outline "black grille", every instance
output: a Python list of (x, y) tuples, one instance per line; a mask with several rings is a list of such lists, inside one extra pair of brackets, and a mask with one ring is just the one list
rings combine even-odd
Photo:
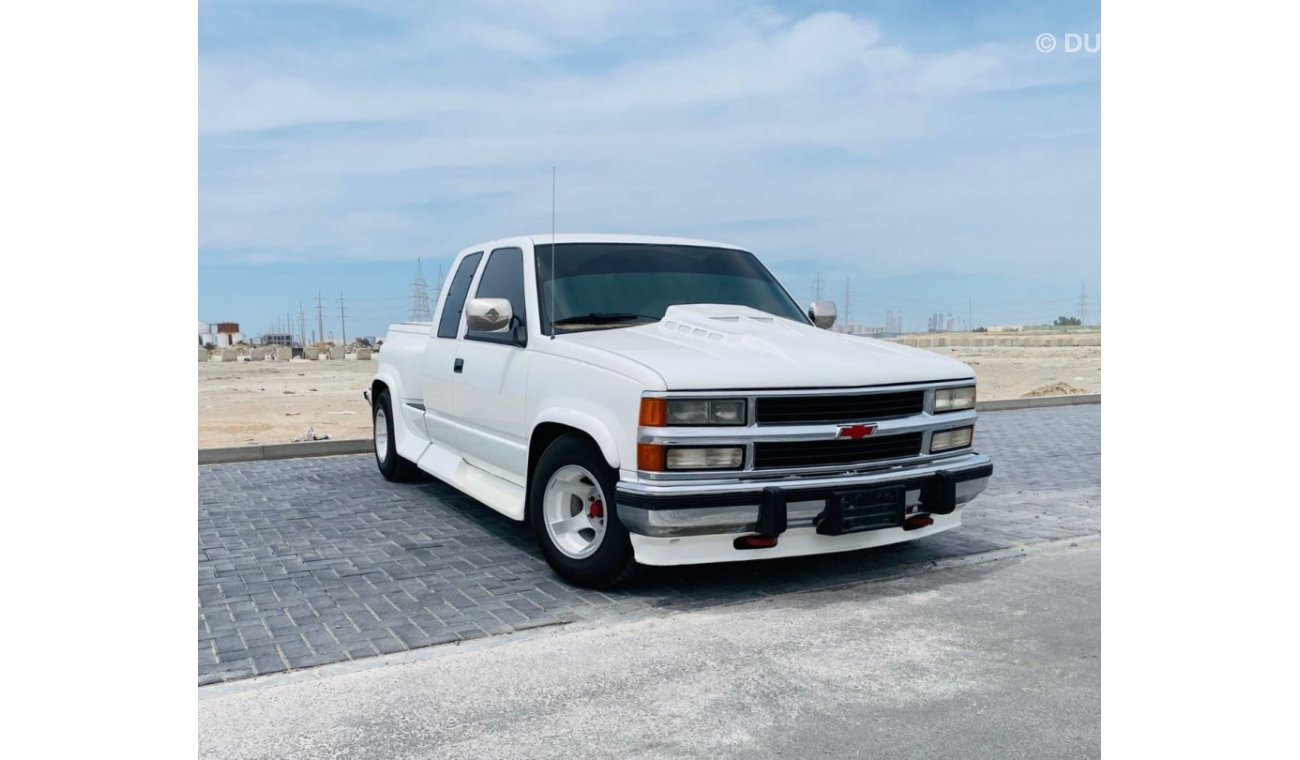
[(852, 464), (920, 455), (922, 433), (916, 432), (855, 440), (843, 439), (797, 442), (760, 442), (755, 444), (755, 469), (763, 469), (809, 467)]
[(861, 422), (915, 415), (923, 412), (924, 390), (918, 390), (860, 395), (791, 396), (783, 397), (758, 397), (756, 408), (756, 420), (758, 424), (774, 425)]

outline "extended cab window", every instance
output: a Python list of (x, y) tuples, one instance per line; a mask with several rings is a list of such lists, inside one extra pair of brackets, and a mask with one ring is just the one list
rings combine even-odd
[(483, 255), (480, 251), (464, 257), (450, 285), (440, 318), (437, 336), (441, 338), (456, 338), (463, 308), (474, 273)]
[(515, 320), (512, 329), (505, 332), (468, 331), (466, 337), (471, 339), (510, 343), (525, 343), (527, 333), (525, 327), (526, 315), (525, 311), (522, 250), (518, 248), (502, 248), (492, 252), (481, 276), (475, 298), (499, 298), (509, 300)]

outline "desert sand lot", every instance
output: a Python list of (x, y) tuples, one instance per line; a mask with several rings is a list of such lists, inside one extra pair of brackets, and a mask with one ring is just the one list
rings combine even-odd
[[(309, 428), (318, 436), (340, 439), (367, 438), (371, 435), (370, 409), (362, 396), (379, 362), (350, 360), (318, 361), (207, 362), (198, 364), (199, 448), (286, 443), (302, 438)], [(1026, 347), (1008, 346), (924, 348), (967, 362), (977, 373), (979, 399), (985, 400), (1068, 393), (1101, 393), (1101, 346)]]
[(198, 364), (199, 448), (290, 442), (301, 437), (311, 428), (317, 436), (327, 435), (332, 439), (367, 438), (371, 435), (370, 408), (362, 395), (377, 369), (378, 361), (335, 360), (316, 361), (295, 360), (291, 361), (206, 362)]

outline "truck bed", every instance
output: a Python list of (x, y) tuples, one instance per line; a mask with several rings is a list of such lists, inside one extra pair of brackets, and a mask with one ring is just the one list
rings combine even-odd
[(393, 398), (395, 409), (399, 404), (414, 403), (422, 407), (421, 364), (426, 343), (433, 323), (417, 322), (404, 322), (390, 325), (379, 355), (380, 363), (391, 368), (399, 376), (402, 398)]

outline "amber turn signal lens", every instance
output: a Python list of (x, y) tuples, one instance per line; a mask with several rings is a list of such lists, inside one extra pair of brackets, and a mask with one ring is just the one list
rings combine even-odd
[(639, 424), (644, 427), (664, 427), (667, 423), (667, 400), (663, 398), (643, 398), (640, 405)]
[(665, 472), (665, 447), (653, 444), (638, 444), (637, 450), (638, 462), (638, 469), (642, 471), (655, 472)]

